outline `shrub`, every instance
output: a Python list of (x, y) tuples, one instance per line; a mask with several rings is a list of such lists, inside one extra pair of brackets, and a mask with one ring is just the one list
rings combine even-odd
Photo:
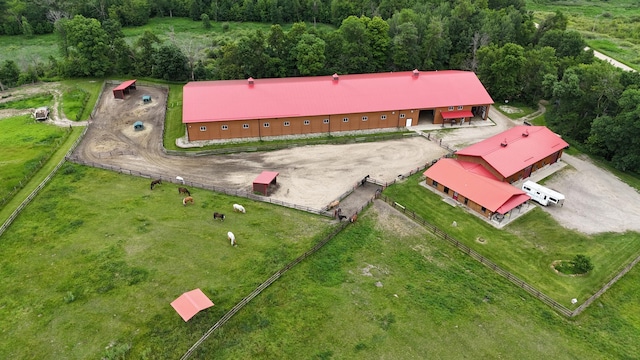
[(578, 273), (586, 273), (590, 271), (594, 268), (593, 264), (591, 262), (590, 258), (584, 255), (578, 254), (580, 255), (577, 255), (573, 258), (572, 263), (577, 274)]

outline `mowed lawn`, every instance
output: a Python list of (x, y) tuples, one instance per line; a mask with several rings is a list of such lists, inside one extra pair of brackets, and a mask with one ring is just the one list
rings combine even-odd
[[(640, 234), (635, 232), (621, 233), (603, 233), (590, 236), (564, 228), (545, 212), (540, 209), (534, 209), (500, 230), (495, 228), (477, 217), (470, 214), (460, 207), (453, 207), (442, 201), (441, 196), (420, 185), (421, 174), (416, 174), (404, 183), (396, 184), (385, 190), (385, 194), (450, 235), (549, 296), (569, 309), (575, 308), (598, 290), (624, 267), (640, 254)], [(550, 266), (554, 260), (571, 260), (576, 254), (584, 254), (591, 258), (595, 269), (585, 276), (570, 277), (556, 274)], [(574, 305), (570, 302), (572, 298), (578, 298), (578, 304)], [(457, 224), (456, 228), (451, 225), (454, 220)]]
[(19, 187), (19, 183), (24, 180), (26, 176), (31, 174), (41, 166), (40, 162), (47, 158), (62, 142), (68, 133), (67, 129), (42, 123), (36, 122), (31, 115), (24, 115), (4, 119), (0, 119), (0, 200), (8, 195), (15, 187)]
[[(0, 244), (0, 278), (0, 326), (3, 330), (3, 340), (0, 344), (0, 359), (98, 359), (114, 353), (130, 353), (132, 358), (177, 358), (227, 311), (277, 270), (309, 249), (336, 225), (331, 219), (268, 204), (239, 199), (197, 189), (191, 189), (196, 204), (184, 207), (175, 184), (163, 184), (150, 191), (149, 180), (67, 163), (3, 235)], [(198, 287), (217, 305), (185, 323), (169, 304), (180, 295)], [(247, 214), (232, 213), (232, 204), (236, 202), (244, 204)], [(231, 248), (226, 231), (234, 231), (239, 246)], [(212, 221), (213, 211), (226, 213), (226, 221)]]
[(398, 221), (378, 210), (386, 204), (375, 204), (364, 212), (353, 226), (348, 227), (312, 257), (287, 273), (201, 345), (192, 358), (197, 359), (578, 359), (635, 359), (640, 349), (640, 306), (637, 300), (640, 271), (634, 269), (589, 309), (576, 319), (566, 319), (482, 265), (408, 221)]

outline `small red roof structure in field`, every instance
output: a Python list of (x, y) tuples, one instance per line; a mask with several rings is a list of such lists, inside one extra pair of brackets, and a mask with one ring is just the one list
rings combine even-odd
[(278, 172), (267, 171), (263, 171), (253, 182), (253, 191), (261, 193), (265, 196), (268, 196), (268, 189), (269, 185), (273, 184), (275, 185), (277, 180), (276, 179), (279, 174)]
[(175, 309), (185, 322), (189, 320), (200, 311), (215, 305), (213, 303), (199, 288), (183, 294), (171, 303), (171, 306)]
[(113, 89), (113, 93), (115, 98), (120, 99), (124, 99), (126, 94), (128, 94), (131, 90), (135, 90), (136, 88), (136, 81), (138, 80), (133, 79), (135, 80), (129, 80), (125, 81)]

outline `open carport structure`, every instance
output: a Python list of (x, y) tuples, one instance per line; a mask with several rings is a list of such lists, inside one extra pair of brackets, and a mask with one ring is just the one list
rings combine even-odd
[(268, 171), (263, 171), (253, 182), (253, 191), (258, 192), (264, 195), (264, 196), (268, 196), (268, 191), (269, 185), (275, 185), (277, 177), (279, 174), (278, 172)]
[(136, 88), (136, 81), (138, 80), (133, 79), (135, 80), (128, 80), (122, 83), (113, 89), (113, 93), (115, 98), (120, 99), (124, 99), (126, 94), (128, 94), (131, 90), (135, 90)]

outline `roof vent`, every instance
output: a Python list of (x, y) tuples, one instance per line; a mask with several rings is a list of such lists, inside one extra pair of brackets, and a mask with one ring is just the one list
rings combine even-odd
[(522, 137), (528, 137), (529, 135), (528, 131), (526, 128), (525, 130), (522, 134)]
[(332, 77), (334, 82), (337, 82), (339, 79), (339, 77), (337, 73), (334, 73)]
[(415, 69), (414, 69), (412, 73), (412, 75), (414, 78), (418, 78), (419, 76), (419, 70)]
[(506, 147), (508, 145), (506, 137), (503, 142), (499, 145), (501, 145), (501, 147)]
[(254, 83), (254, 79), (251, 77), (249, 77), (248, 80), (248, 85), (251, 87), (253, 87)]

